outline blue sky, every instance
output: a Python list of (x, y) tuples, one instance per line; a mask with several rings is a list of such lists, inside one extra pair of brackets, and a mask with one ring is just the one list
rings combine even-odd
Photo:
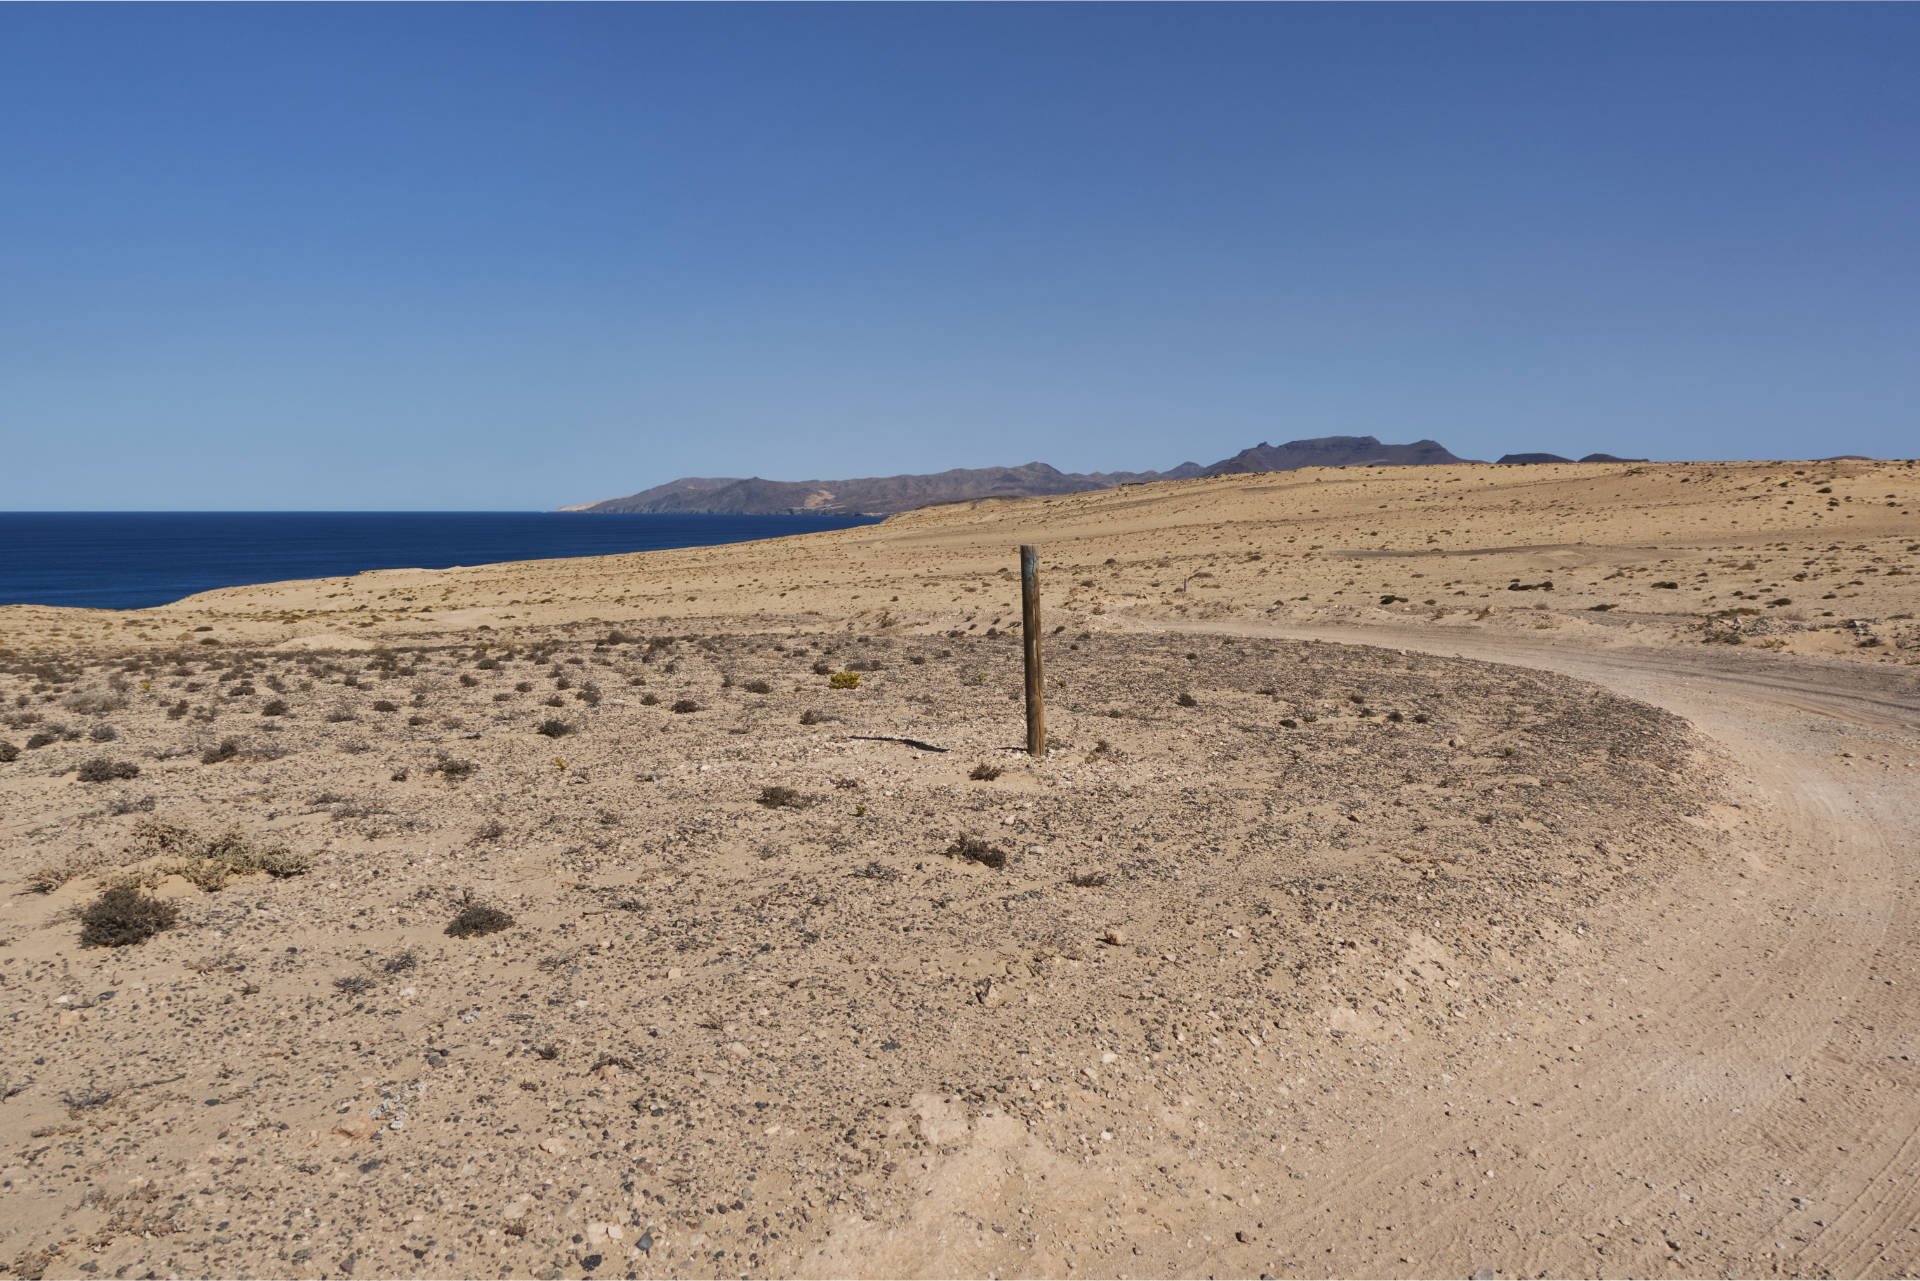
[(1043, 460), (1071, 470), (1213, 462), (1254, 442), (1338, 433), (1436, 439), (1472, 457), (1525, 449), (1688, 457), (1920, 454), (1920, 6), (46, 6), (0, 5), (0, 508), (539, 508), (627, 493), (683, 474), (835, 477)]

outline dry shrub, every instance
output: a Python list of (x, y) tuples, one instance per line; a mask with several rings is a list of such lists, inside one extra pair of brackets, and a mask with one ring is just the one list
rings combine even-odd
[(1004, 849), (973, 836), (962, 834), (944, 851), (946, 856), (976, 863), (997, 870), (1005, 867), (1008, 856)]
[(71, 855), (60, 863), (43, 865), (32, 870), (23, 879), (24, 888), (33, 893), (49, 894), (75, 879), (113, 865), (115, 860), (104, 852), (95, 850)]
[(795, 789), (777, 785), (764, 786), (756, 800), (759, 805), (770, 808), (804, 809), (810, 802), (809, 798)]
[(241, 753), (241, 745), (237, 738), (229, 737), (220, 741), (217, 745), (211, 746), (204, 751), (200, 758), (202, 764), (216, 764), (232, 759)]
[(445, 933), (451, 937), (462, 938), (483, 936), (511, 928), (515, 923), (514, 918), (508, 913), (498, 908), (481, 904), (468, 904), (456, 915), (447, 927)]
[(132, 831), (127, 853), (137, 858), (144, 858), (183, 852), (192, 846), (196, 838), (192, 829), (182, 825), (158, 819), (145, 819), (136, 824)]
[(95, 783), (137, 778), (141, 771), (138, 765), (128, 761), (118, 761), (103, 757), (94, 757), (82, 763), (78, 771), (78, 777), (81, 782)]
[(136, 826), (126, 854), (136, 859), (171, 855), (178, 859), (155, 869), (160, 875), (179, 875), (205, 892), (214, 892), (224, 888), (232, 876), (262, 872), (278, 880), (303, 874), (311, 869), (311, 858), (280, 844), (257, 844), (236, 827), (204, 841), (190, 828), (160, 820), (146, 820)]
[(80, 943), (83, 947), (118, 947), (138, 944), (159, 933), (174, 927), (177, 922), (177, 911), (173, 905), (150, 896), (132, 887), (121, 886), (108, 889), (82, 912)]

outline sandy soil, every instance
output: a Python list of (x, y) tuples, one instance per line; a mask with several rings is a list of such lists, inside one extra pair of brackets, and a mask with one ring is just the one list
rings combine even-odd
[[(1903, 463), (1336, 470), (1203, 481), (915, 513), (866, 529), (737, 547), (238, 588), (143, 612), (0, 609), (1, 799), (0, 1262), (14, 1275), (1910, 1275), (1920, 1270), (1920, 1091), (1913, 840), (1920, 818), (1919, 474)], [(1046, 567), (1051, 755), (1022, 755), (1014, 544), (1040, 540)], [(134, 946), (81, 947), (82, 911), (118, 884), (171, 904), (175, 925)], [(512, 916), (497, 933), (447, 933), (476, 907)]]

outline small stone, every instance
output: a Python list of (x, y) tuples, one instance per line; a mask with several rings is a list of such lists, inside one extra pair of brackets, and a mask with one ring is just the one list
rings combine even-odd
[(334, 1127), (333, 1134), (349, 1142), (370, 1138), (381, 1129), (381, 1124), (375, 1117), (363, 1117)]
[(1102, 936), (1102, 941), (1112, 946), (1125, 946), (1129, 941), (1129, 937), (1125, 930), (1117, 926), (1107, 928)]

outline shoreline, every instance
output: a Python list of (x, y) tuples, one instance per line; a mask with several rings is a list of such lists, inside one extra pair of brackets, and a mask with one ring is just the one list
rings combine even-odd
[[(832, 516), (649, 515), (632, 522), (576, 523), (553, 511), (123, 512), (6, 513), (0, 520), (0, 533), (12, 537), (17, 559), (0, 578), (0, 592), (48, 597), (84, 595), (87, 600), (23, 599), (12, 604), (75, 609), (153, 609), (174, 606), (205, 592), (411, 569), (426, 572), (750, 541), (873, 524), (868, 518)], [(133, 556), (133, 566), (109, 573), (103, 562)], [(157, 599), (167, 589), (178, 594)]]
[(1014, 623), (1002, 606), (1018, 543), (1041, 542), (1046, 606), (1070, 627), (1100, 629), (1108, 616), (1416, 625), (1447, 631), (1552, 629), (1617, 645), (1724, 644), (1878, 664), (1914, 662), (1920, 589), (1920, 472), (1905, 463), (1632, 464), (1320, 469), (1175, 481), (1058, 496), (936, 506), (839, 529), (722, 544), (421, 570), (397, 569), (218, 588), (136, 611), (0, 606), (0, 646), (176, 644), (211, 626), (215, 639), (275, 643), (335, 634), (356, 644), (461, 628), (766, 616), (884, 630), (981, 632)]

